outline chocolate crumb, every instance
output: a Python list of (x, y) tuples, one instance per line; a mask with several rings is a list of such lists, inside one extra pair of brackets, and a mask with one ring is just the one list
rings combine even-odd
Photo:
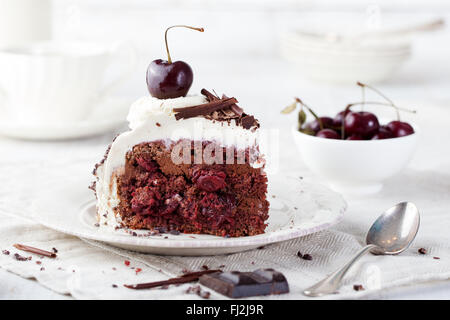
[(15, 259), (19, 261), (28, 261), (28, 258), (20, 255), (21, 254), (15, 253), (14, 256)]
[(433, 259), (438, 260), (441, 258), (439, 257), (435, 257), (437, 256), (433, 257)]
[(100, 224), (99, 223), (95, 223), (94, 226), (96, 227), (100, 227)]
[(45, 271), (45, 269), (46, 268), (42, 267), (41, 266), (40, 271)]
[(112, 270), (114, 271), (118, 270), (114, 267), (112, 267)]
[(362, 286), (363, 285), (357, 284), (359, 285), (354, 284), (356, 285), (353, 285), (353, 289), (356, 291), (362, 291), (366, 289)]
[(166, 233), (167, 231), (168, 230), (164, 227), (157, 227), (154, 229), (160, 233)]
[(298, 250), (297, 255), (299, 258), (303, 258), (303, 254), (299, 251)]
[(260, 246), (256, 248), (259, 250), (265, 249), (265, 246)]
[(304, 254), (302, 257), (302, 259), (307, 260), (312, 260), (312, 256), (309, 254)]
[(157, 122), (156, 121), (156, 126), (161, 127), (161, 124)]
[(163, 287), (162, 285), (160, 289), (165, 290), (169, 288), (169, 285), (163, 285)]
[(4, 250), (1, 252), (5, 255), (10, 255), (10, 252), (8, 250)]
[(419, 250), (418, 248), (418, 253), (423, 254), (427, 254), (427, 250), (424, 248), (420, 248)]
[(118, 288), (118, 287), (116, 284), (112, 284), (113, 289), (114, 288)]
[(53, 247), (52, 250), (54, 253), (58, 253), (58, 250), (57, 249)]
[(164, 239), (168, 239), (168, 236), (165, 236)]
[(198, 286), (191, 286), (184, 292), (188, 294), (193, 293), (197, 295), (202, 298), (207, 299), (209, 299), (211, 294), (207, 291), (203, 291), (200, 286), (196, 285)]
[(137, 233), (136, 232), (132, 232), (132, 236), (136, 237), (137, 235)]
[(207, 265), (203, 265), (201, 268), (204, 270), (209, 270), (209, 267)]
[(225, 267), (225, 265), (223, 264), (218, 267), (220, 269)]
[(40, 261), (36, 261), (37, 266), (38, 265), (41, 265), (43, 263)]

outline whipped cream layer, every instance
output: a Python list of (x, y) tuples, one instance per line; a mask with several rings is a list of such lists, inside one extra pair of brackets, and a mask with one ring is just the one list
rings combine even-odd
[(187, 119), (176, 120), (173, 108), (194, 106), (207, 103), (206, 97), (200, 95), (192, 96), (161, 100), (150, 96), (141, 98), (132, 105), (127, 118), (130, 130), (121, 134), (115, 139), (103, 164), (97, 168), (97, 182), (96, 187), (98, 200), (99, 222), (106, 225), (120, 224), (115, 219), (112, 209), (118, 205), (117, 190), (113, 173), (125, 165), (126, 155), (135, 145), (146, 142), (161, 140), (169, 144), (182, 139), (197, 141), (212, 141), (224, 147), (234, 147), (238, 150), (244, 150), (249, 147), (253, 152), (250, 165), (254, 167), (261, 167), (265, 164), (258, 151), (258, 128), (245, 129), (241, 126), (236, 124), (234, 120), (229, 121), (216, 121), (207, 119), (201, 116)]

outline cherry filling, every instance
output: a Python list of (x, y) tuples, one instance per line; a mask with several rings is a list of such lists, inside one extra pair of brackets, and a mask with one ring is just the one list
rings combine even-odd
[(222, 171), (204, 170), (195, 170), (192, 181), (194, 182), (199, 189), (209, 192), (214, 192), (223, 188), (226, 186), (225, 180), (227, 175)]
[[(267, 185), (267, 178), (259, 168), (252, 168), (247, 162), (243, 164), (186, 164), (176, 165), (171, 160), (172, 147), (168, 147), (162, 140), (136, 145), (126, 156), (125, 167), (117, 177), (119, 204), (115, 209), (122, 219), (124, 226), (134, 229), (148, 229), (163, 228), (168, 231), (173, 230), (188, 233), (201, 233), (222, 236), (243, 236), (260, 234), (264, 232), (268, 215), (269, 203), (266, 199)], [(224, 156), (228, 150), (223, 148)]]
[[(177, 213), (186, 219), (203, 221), (209, 224), (210, 229), (219, 229), (225, 224), (234, 225), (235, 221), (233, 217), (237, 206), (237, 200), (233, 195), (226, 192), (226, 173), (220, 169), (203, 169), (193, 166), (191, 179), (187, 179), (183, 176), (167, 176), (162, 173), (157, 163), (152, 160), (148, 160), (143, 157), (136, 157), (134, 166), (139, 173), (129, 180), (130, 184), (121, 188), (127, 192), (130, 199), (132, 213), (144, 218), (168, 216)], [(184, 193), (189, 189), (189, 194)]]

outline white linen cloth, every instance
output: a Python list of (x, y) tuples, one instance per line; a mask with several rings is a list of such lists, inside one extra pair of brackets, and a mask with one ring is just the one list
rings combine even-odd
[[(338, 225), (326, 231), (278, 244), (270, 245), (263, 249), (228, 255), (208, 257), (173, 257), (142, 254), (121, 250), (94, 241), (85, 241), (50, 230), (17, 216), (27, 217), (35, 190), (42, 191), (48, 183), (64, 185), (65, 177), (88, 174), (109, 141), (109, 136), (81, 142), (67, 142), (54, 149), (54, 143), (37, 144), (7, 140), (2, 142), (5, 149), (12, 148), (24, 151), (13, 156), (4, 155), (0, 169), (0, 250), (10, 250), (10, 255), (0, 254), (0, 267), (27, 278), (33, 278), (43, 285), (61, 294), (69, 294), (78, 299), (202, 299), (196, 295), (184, 293), (191, 284), (172, 286), (167, 290), (155, 289), (137, 291), (124, 288), (123, 284), (138, 283), (160, 280), (181, 274), (183, 269), (198, 271), (204, 265), (214, 269), (224, 264), (224, 270), (254, 270), (260, 268), (271, 267), (283, 272), (289, 281), (290, 294), (264, 297), (264, 299), (305, 299), (301, 291), (335, 270), (349, 260), (363, 246), (366, 232), (376, 217), (384, 210), (396, 203), (406, 200), (416, 203), (422, 214), (421, 228), (414, 244), (402, 254), (397, 256), (365, 256), (346, 278), (338, 294), (325, 297), (334, 299), (369, 297), (394, 287), (450, 278), (450, 236), (448, 231), (450, 226), (450, 177), (448, 157), (442, 157), (436, 161), (435, 169), (415, 170), (414, 165), (386, 183), (385, 188), (377, 195), (361, 198), (347, 198), (350, 207), (343, 221)], [(44, 249), (58, 248), (58, 259), (40, 258), (34, 255), (32, 261), (17, 261), (12, 255), (17, 252), (24, 256), (31, 256), (12, 247), (13, 243), (22, 243)], [(280, 163), (286, 167), (285, 171), (312, 179), (298, 162), (292, 163), (291, 159), (298, 159), (295, 149), (286, 148)], [(309, 254), (314, 258), (310, 261), (300, 259), (297, 255), (298, 251)], [(364, 285), (365, 291), (353, 291), (353, 284)], [(422, 246), (429, 252), (425, 256), (417, 253)], [(211, 292), (211, 299), (222, 299), (222, 295)], [(290, 144), (288, 132), (282, 140)], [(127, 267), (123, 260), (128, 260), (132, 263)], [(47, 150), (53, 156), (49, 161)], [(136, 273), (136, 268), (141, 268), (142, 272)], [(422, 159), (419, 152), (417, 159)], [(36, 265), (36, 260), (43, 262)]]

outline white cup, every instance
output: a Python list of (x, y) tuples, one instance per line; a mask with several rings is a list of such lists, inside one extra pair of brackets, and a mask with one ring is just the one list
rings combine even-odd
[[(23, 124), (48, 124), (76, 122), (86, 119), (96, 103), (97, 104), (108, 94), (124, 81), (134, 68), (136, 59), (136, 54), (134, 48), (123, 44), (110, 47), (91, 43), (69, 43), (45, 42), (6, 48), (0, 50), (0, 113), (10, 121)], [(105, 86), (104, 82), (104, 75), (107, 68), (125, 48), (127, 52), (128, 62), (119, 77)]]

